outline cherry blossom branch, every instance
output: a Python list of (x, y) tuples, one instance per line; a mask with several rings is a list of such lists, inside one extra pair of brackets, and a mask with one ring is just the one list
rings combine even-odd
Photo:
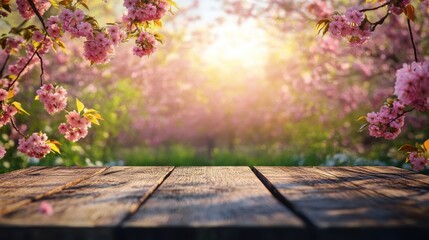
[[(44, 38), (42, 41), (36, 49), (22, 69), (20, 71), (16, 77), (8, 86), (7, 90), (9, 91), (11, 88), (19, 78), (24, 71), (32, 60), (36, 54), (39, 56), (38, 51), (43, 45), (42, 43), (46, 40), (47, 36), (46, 34)], [(43, 68), (42, 69), (43, 71)]]
[(411, 27), (410, 20), (411, 19), (407, 18), (407, 23), (409, 31), (411, 41), (414, 53), (414, 56), (415, 62), (418, 62), (417, 52), (415, 44), (413, 35)]
[(371, 31), (375, 31), (375, 30), (378, 25), (382, 25), (389, 15), (391, 13), (387, 12), (386, 15), (381, 18), (381, 19), (374, 23), (370, 23), (372, 24), (371, 29)]
[(22, 136), (25, 137), (25, 134), (24, 134), (19, 130), (14, 121), (13, 118), (10, 119), (12, 127)]
[(414, 111), (414, 108), (410, 108), (412, 109), (407, 110), (400, 114), (395, 118), (390, 121), (387, 125), (388, 125), (394, 121), (398, 119), (408, 113)]
[(32, 1), (34, 0), (27, 0), (27, 1), (36, 15), (40, 21), (45, 31), (47, 31), (46, 25), (45, 24), (43, 18), (40, 13), (37, 9), (37, 8), (34, 2)]
[(393, 1), (389, 1), (379, 6), (372, 8), (361, 9), (360, 12), (362, 12), (373, 11), (388, 5)]
[(43, 86), (43, 79), (44, 69), (43, 60), (39, 53), (37, 51), (35, 52), (40, 61), (41, 74), (40, 75), (40, 86)]

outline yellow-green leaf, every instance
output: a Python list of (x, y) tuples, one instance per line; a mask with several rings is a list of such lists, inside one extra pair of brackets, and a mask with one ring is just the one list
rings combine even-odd
[(53, 7), (58, 8), (59, 8), (59, 2), (56, 0), (49, 0), (49, 1)]
[(39, 100), (39, 96), (37, 94), (34, 99), (35, 100)]
[(81, 102), (76, 98), (76, 102), (77, 110), (79, 113), (83, 110), (85, 109), (83, 108), (85, 108), (83, 103)]
[(15, 91), (13, 90), (9, 90), (8, 93), (8, 95), (6, 99), (8, 100), (9, 99), (13, 98), (15, 94)]
[(366, 122), (366, 116), (361, 116), (355, 121), (360, 121), (365, 120)]
[(11, 103), (19, 112), (24, 113), (28, 115), (31, 115), (26, 111), (24, 110), (20, 102), (15, 102), (17, 101)]
[(168, 4), (175, 7), (176, 9), (180, 9), (179, 8), (176, 2), (172, 0), (167, 0)]
[(85, 117), (93, 123), (97, 125), (100, 125), (99, 122), (95, 116), (91, 114), (87, 114)]
[(50, 148), (52, 152), (55, 152), (59, 154), (61, 153), (59, 148), (56, 144), (52, 142), (49, 142), (47, 143)]

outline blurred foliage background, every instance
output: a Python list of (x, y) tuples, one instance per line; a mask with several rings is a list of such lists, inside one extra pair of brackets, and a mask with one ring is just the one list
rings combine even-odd
[[(395, 72), (404, 62), (410, 62), (412, 58), (405, 16), (389, 17), (384, 25), (379, 27), (367, 44), (360, 48), (352, 48), (342, 41), (325, 36), (318, 36), (314, 26), (317, 20), (336, 10), (343, 11), (352, 3), (348, 1), (244, 1), (240, 0), (202, 1), (178, 1), (180, 9), (164, 23), (163, 33), (167, 38), (152, 57), (141, 59), (131, 54), (132, 42), (115, 50), (110, 63), (93, 67), (81, 57), (82, 43), (73, 39), (66, 43), (67, 51), (52, 52), (45, 61), (45, 81), (63, 85), (69, 93), (69, 107), (73, 108), (74, 98), (78, 98), (89, 107), (99, 110), (104, 119), (100, 126), (93, 126), (88, 137), (74, 144), (63, 139), (56, 128), (64, 116), (49, 116), (38, 101), (34, 101), (40, 71), (37, 67), (25, 75), (18, 99), (30, 110), (31, 116), (18, 116), (17, 123), (29, 122), (29, 125), (19, 124), (20, 129), (25, 132), (44, 130), (52, 138), (62, 141), (61, 154), (50, 154), (44, 159), (27, 158), (13, 150), (0, 162), (0, 173), (35, 165), (240, 165), (391, 165), (410, 168), (397, 148), (405, 143), (425, 140), (429, 135), (428, 114), (414, 113), (407, 117), (407, 127), (396, 141), (389, 141), (370, 138), (366, 132), (358, 133), (361, 124), (355, 120), (370, 111), (377, 110), (393, 91)], [(90, 1), (90, 13), (104, 23), (120, 17), (124, 9), (119, 2)], [(421, 8), (414, 28), (420, 56), (429, 56), (428, 12)], [(0, 141), (8, 149), (16, 148), (17, 133), (8, 136), (12, 128), (2, 127)], [(0, 23), (1, 32), (9, 31), (6, 23)], [(21, 21), (17, 15), (12, 23)], [(47, 14), (55, 14), (54, 8)], [(368, 17), (378, 18), (376, 13)], [(356, 1), (355, 5), (365, 1)]]

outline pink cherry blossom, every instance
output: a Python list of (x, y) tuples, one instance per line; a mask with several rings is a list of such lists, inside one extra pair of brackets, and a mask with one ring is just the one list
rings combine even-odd
[(133, 51), (134, 55), (141, 57), (152, 54), (155, 50), (156, 52), (156, 42), (155, 37), (151, 34), (147, 32), (141, 32), (136, 42), (136, 46), (134, 46)]
[(24, 137), (19, 139), (18, 144), (18, 151), (27, 155), (30, 157), (39, 158), (39, 159), (45, 157), (51, 150), (47, 142), (48, 138), (45, 133), (33, 133), (30, 137), (26, 138)]
[(39, 209), (38, 209), (41, 214), (48, 216), (52, 216), (54, 212), (54, 210), (52, 206), (49, 202), (45, 201), (42, 201), (39, 207)]
[(0, 89), (0, 101), (2, 101), (6, 100), (8, 96), (8, 92), (4, 89)]
[(429, 110), (429, 60), (424, 62), (414, 62), (410, 64), (404, 64), (401, 69), (397, 70), (396, 75), (395, 91), (394, 93), (404, 104), (409, 105), (415, 108), (420, 111), (425, 111)]
[(401, 129), (404, 124), (405, 116), (403, 116), (405, 107), (399, 100), (395, 100), (391, 103), (387, 103), (383, 106), (381, 108), (379, 112), (372, 112), (367, 114), (366, 120), (368, 121), (369, 125), (368, 127), (370, 136), (377, 137), (375, 138), (382, 137), (389, 140), (395, 139), (401, 132)]
[(88, 128), (92, 127), (91, 126), (91, 122), (83, 116), (81, 116), (78, 112), (74, 111), (70, 111), (66, 116), (66, 123), (61, 123), (58, 128), (61, 134), (63, 134), (66, 139), (72, 142), (75, 142), (82, 138), (86, 137), (88, 133)]
[(419, 171), (423, 170), (428, 163), (428, 161), (423, 155), (423, 154), (416, 152), (411, 152), (409, 155), (409, 160), (410, 162), (413, 166), (413, 170), (415, 171)]
[(44, 104), (45, 110), (51, 115), (60, 111), (64, 110), (67, 104), (67, 92), (63, 87), (57, 86), (55, 87), (51, 84), (44, 84), (41, 88), (36, 91), (40, 101)]
[[(34, 16), (36, 15), (28, 2), (28, 0), (16, 0), (17, 5), (18, 7), (18, 11), (23, 18), (25, 19), (29, 19)], [(49, 0), (33, 0), (34, 3), (38, 11), (41, 15), (49, 8), (51, 4), (50, 4)]]

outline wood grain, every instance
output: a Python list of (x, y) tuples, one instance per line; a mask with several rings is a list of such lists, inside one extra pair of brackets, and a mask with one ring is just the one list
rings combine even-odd
[(114, 226), (121, 222), (127, 215), (137, 210), (141, 201), (144, 201), (149, 190), (154, 190), (153, 188), (171, 171), (172, 167), (111, 167), (102, 173), (64, 190), (54, 195), (42, 198), (51, 204), (55, 210), (54, 214), (48, 218), (38, 212), (39, 202), (38, 200), (0, 218), (0, 224), (7, 224), (32, 226), (68, 226), (75, 227)]
[[(172, 173), (144, 205), (129, 220), (124, 223), (124, 239), (135, 239), (143, 235), (153, 239), (166, 239), (170, 237), (169, 232), (175, 232), (174, 237), (182, 239), (206, 239), (215, 236), (222, 236), (222, 239), (237, 239), (237, 233), (243, 234), (247, 231), (250, 239), (272, 239), (274, 232), (282, 231), (285, 237), (296, 236), (305, 232), (303, 222), (295, 216), (277, 201), (273, 197), (248, 167), (178, 167)], [(278, 238), (279, 234), (274, 236)]]
[[(374, 179), (371, 175), (362, 173), (350, 174), (333, 174), (337, 171), (344, 171), (337, 167), (328, 168), (298, 167), (256, 167), (257, 171), (263, 175), (269, 183), (273, 185), (291, 205), (304, 214), (317, 228), (317, 235), (322, 239), (371, 239), (384, 238), (388, 236), (392, 239), (408, 239), (412, 236), (417, 237), (429, 233), (428, 228), (417, 223), (419, 219), (412, 216), (404, 216), (401, 211), (397, 211), (395, 207), (400, 208), (399, 202), (395, 204), (387, 197), (381, 194), (376, 190), (363, 187), (364, 182), (353, 182), (360, 178)], [(355, 169), (346, 166), (344, 169)]]
[(322, 170), (339, 178), (346, 178), (348, 183), (359, 187), (360, 188), (365, 189), (368, 194), (375, 195), (380, 198), (384, 198), (385, 202), (380, 208), (391, 210), (400, 215), (402, 219), (408, 219), (408, 224), (415, 226), (429, 227), (429, 190), (428, 186), (425, 182), (429, 182), (429, 177), (424, 175), (419, 174), (407, 173), (407, 178), (403, 177), (404, 173), (398, 174), (387, 174), (384, 172), (379, 172), (383, 169), (378, 168), (376, 172), (373, 167), (363, 167), (347, 168), (342, 167), (338, 168), (321, 168)]
[(0, 215), (3, 215), (13, 211), (20, 207), (43, 197), (48, 196), (74, 185), (84, 180), (105, 170), (106, 169), (97, 167), (91, 168), (73, 167), (67, 168), (63, 167), (45, 168), (32, 168), (18, 172), (17, 174), (13, 173), (3, 178), (0, 182)]

